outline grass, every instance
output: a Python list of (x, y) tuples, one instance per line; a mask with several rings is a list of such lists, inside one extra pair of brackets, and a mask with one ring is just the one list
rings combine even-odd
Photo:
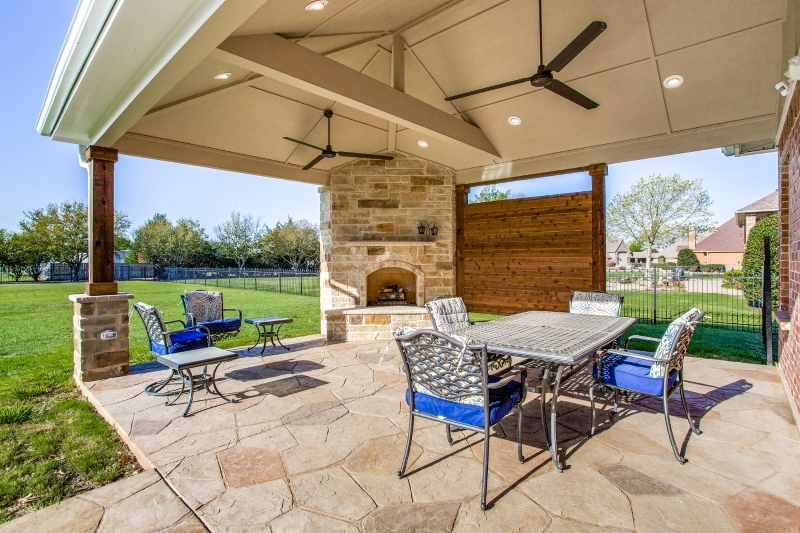
[[(77, 391), (72, 380), (72, 322), (73, 306), (66, 296), (84, 291), (83, 283), (0, 285), (0, 402), (0, 523), (134, 473), (139, 469), (134, 459), (112, 429)], [(319, 300), (315, 297), (303, 297), (225, 288), (225, 306), (242, 308), (245, 316), (270, 315), (278, 314), (294, 318), (294, 323), (285, 325), (280, 334), (286, 338), (319, 332)], [(119, 290), (135, 294), (135, 300), (159, 306), (168, 320), (183, 318), (179, 295), (185, 290), (202, 286), (148, 282), (122, 282)], [(142, 323), (135, 314), (131, 319), (131, 355), (133, 363), (151, 360)], [(222, 348), (255, 343), (255, 328), (245, 324), (239, 337), (218, 343)]]

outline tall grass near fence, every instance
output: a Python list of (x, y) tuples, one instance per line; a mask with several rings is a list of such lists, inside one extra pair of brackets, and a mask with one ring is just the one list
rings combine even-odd
[(258, 269), (251, 269), (241, 270), (237, 269), (193, 268), (170, 268), (166, 273), (166, 280), (178, 283), (192, 283), (206, 287), (227, 288), (233, 288), (305, 296), (320, 296), (320, 280), (318, 271)]

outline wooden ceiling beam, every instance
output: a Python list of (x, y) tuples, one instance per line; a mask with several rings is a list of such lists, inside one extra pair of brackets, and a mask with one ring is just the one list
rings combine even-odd
[(499, 153), (486, 136), (479, 128), (374, 79), (274, 34), (261, 34), (230, 37), (220, 44), (212, 56), (294, 87), (341, 103), (348, 106), (417, 131), (436, 139), (451, 142), (487, 153), (494, 157), (500, 157)]

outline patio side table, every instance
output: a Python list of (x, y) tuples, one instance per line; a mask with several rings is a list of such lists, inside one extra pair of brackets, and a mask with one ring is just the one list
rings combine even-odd
[[(203, 385), (207, 392), (217, 395), (230, 404), (234, 401), (227, 398), (218, 390), (216, 382), (216, 373), (219, 365), (225, 362), (238, 359), (237, 353), (214, 347), (210, 347), (157, 356), (157, 361), (171, 369), (173, 373), (170, 379), (176, 375), (181, 378), (181, 389), (175, 393), (175, 398), (167, 401), (165, 405), (173, 405), (188, 387), (189, 393), (189, 401), (182, 415), (186, 417), (191, 407), (194, 389), (198, 385)], [(193, 375), (190, 369), (203, 366), (202, 372), (198, 375)], [(216, 365), (210, 375), (206, 368), (210, 365)]]
[[(290, 349), (282, 344), (279, 337), (279, 332), (283, 324), (292, 323), (294, 319), (290, 318), (277, 316), (249, 318), (243, 320), (257, 328), (258, 335), (256, 343), (250, 349), (255, 348), (263, 337), (263, 346), (260, 354), (264, 353), (266, 346), (267, 338), (272, 342), (274, 348), (276, 339), (281, 346), (288, 351)], [(269, 325), (269, 331), (266, 330)]]

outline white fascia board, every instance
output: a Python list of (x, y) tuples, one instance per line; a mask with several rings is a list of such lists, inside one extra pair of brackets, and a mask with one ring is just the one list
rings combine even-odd
[(82, 70), (116, 3), (116, 0), (80, 0), (57, 60), (35, 128), (40, 135), (50, 136), (61, 115), (63, 109)]

